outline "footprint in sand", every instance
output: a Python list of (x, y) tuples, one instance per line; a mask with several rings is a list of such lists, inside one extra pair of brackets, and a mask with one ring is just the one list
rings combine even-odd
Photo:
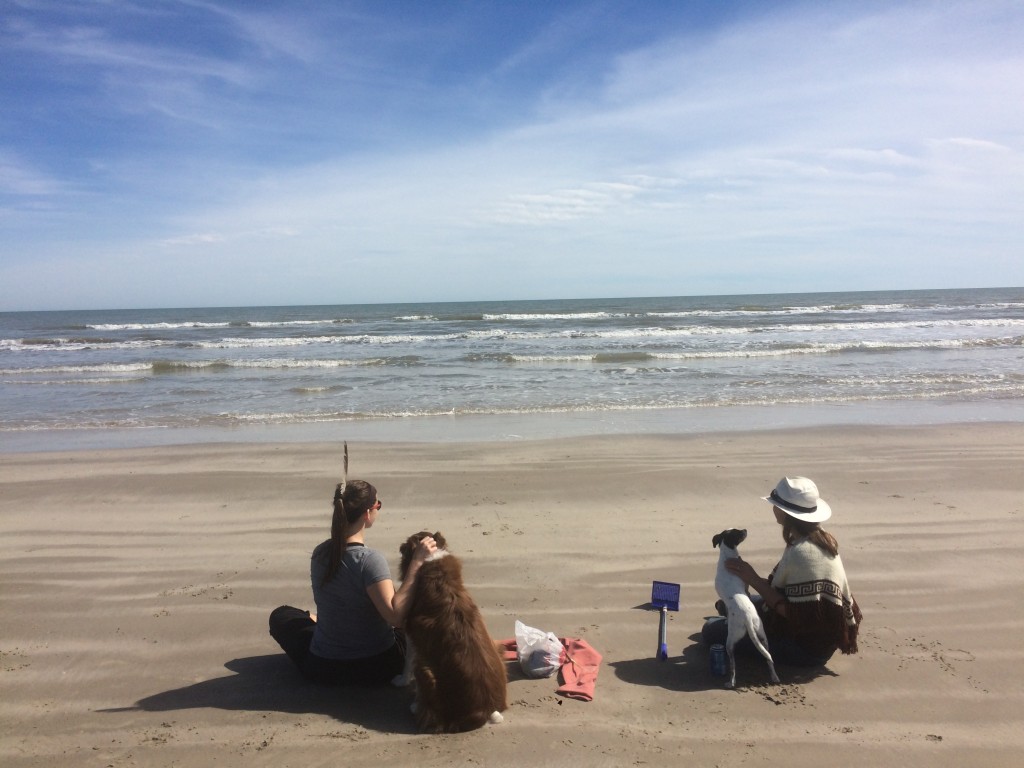
[[(914, 662), (935, 663), (941, 671), (954, 677), (961, 677), (961, 670), (958, 665), (974, 662), (976, 658), (972, 652), (962, 649), (947, 649), (939, 642), (912, 637), (901, 641), (897, 639), (895, 631), (887, 627), (882, 629), (888, 634), (885, 642), (872, 643), (871, 645), (884, 652), (892, 654), (899, 659), (898, 670), (905, 670), (908, 663)], [(966, 682), (976, 690), (987, 692), (987, 688), (971, 675), (965, 675)], [(876, 636), (875, 640), (881, 640)]]
[(903, 658), (926, 661), (930, 660), (935, 662), (945, 671), (956, 674), (957, 669), (952, 662), (971, 662), (975, 660), (974, 655), (967, 651), (959, 649), (945, 649), (938, 641), (922, 641), (912, 637), (908, 646), (898, 648), (897, 653)]

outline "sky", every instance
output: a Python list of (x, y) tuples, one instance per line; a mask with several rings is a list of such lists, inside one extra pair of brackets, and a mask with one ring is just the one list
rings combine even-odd
[(0, 310), (324, 304), (730, 294), (1024, 285), (1024, 4), (1014, 0), (899, 2), (588, 0), (473, 2), (398, 0), (0, 0)]

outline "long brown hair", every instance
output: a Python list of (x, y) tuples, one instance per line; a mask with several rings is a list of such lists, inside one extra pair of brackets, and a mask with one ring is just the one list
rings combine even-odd
[(782, 528), (782, 535), (786, 544), (790, 546), (800, 539), (806, 538), (825, 552), (834, 557), (838, 554), (839, 546), (836, 538), (820, 527), (819, 523), (809, 523), (795, 519), (791, 515), (786, 515)]
[(368, 482), (360, 480), (351, 480), (344, 484), (338, 484), (334, 496), (328, 566), (322, 584), (326, 584), (333, 578), (340, 566), (345, 551), (347, 539), (355, 522), (373, 506), (377, 498), (376, 488)]

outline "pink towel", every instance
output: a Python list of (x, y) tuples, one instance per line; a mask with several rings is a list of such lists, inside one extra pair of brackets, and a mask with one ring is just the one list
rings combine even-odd
[[(562, 683), (556, 692), (564, 696), (584, 701), (593, 701), (598, 671), (602, 656), (584, 640), (577, 638), (559, 638), (563, 646), (560, 672)], [(512, 638), (497, 642), (505, 661), (516, 661), (518, 657), (516, 640)]]
[(585, 701), (593, 701), (599, 667), (602, 657), (597, 651), (584, 640), (577, 638), (560, 638), (564, 647), (560, 672), (563, 683), (556, 692), (564, 696)]

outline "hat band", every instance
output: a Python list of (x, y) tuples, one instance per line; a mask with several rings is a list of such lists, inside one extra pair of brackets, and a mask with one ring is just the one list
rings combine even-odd
[(772, 501), (779, 503), (801, 513), (812, 513), (817, 511), (817, 505), (810, 507), (805, 507), (794, 503), (784, 499), (774, 490), (769, 494)]

